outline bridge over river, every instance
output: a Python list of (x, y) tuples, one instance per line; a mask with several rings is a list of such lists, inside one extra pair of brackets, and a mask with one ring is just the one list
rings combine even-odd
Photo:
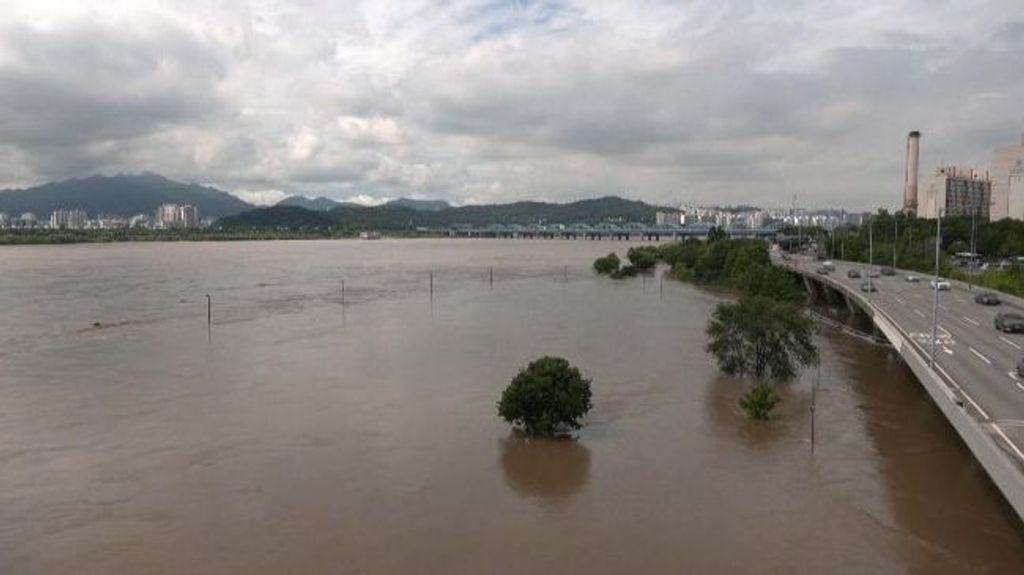
[[(815, 272), (822, 263), (808, 257), (795, 256), (787, 261), (774, 253), (775, 262), (802, 276), (810, 289), (841, 295), (848, 304), (863, 310), (903, 358), (1020, 517), (1024, 518), (1024, 383), (1015, 370), (1024, 352), (1024, 334), (1006, 334), (994, 329), (993, 321), (997, 312), (1024, 306), (1020, 299), (1005, 297), (1003, 305), (990, 307), (974, 303), (974, 295), (981, 289), (952, 281), (952, 290), (939, 292), (934, 364), (931, 360), (934, 293), (931, 288), (929, 276), (907, 271), (871, 279), (878, 291), (871, 293), (860, 290), (870, 268), (866, 264), (835, 261), (835, 271), (825, 276)], [(848, 278), (847, 271), (853, 268), (861, 270), (864, 278)], [(907, 275), (918, 275), (920, 282), (907, 282)]]

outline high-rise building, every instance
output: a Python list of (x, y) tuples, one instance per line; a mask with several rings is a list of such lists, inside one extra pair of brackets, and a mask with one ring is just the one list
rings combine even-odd
[(941, 210), (943, 216), (967, 216), (974, 215), (983, 220), (988, 220), (990, 216), (992, 185), (988, 172), (951, 166), (940, 166), (919, 190), (917, 202), (917, 215), (923, 218), (936, 218), (937, 210)]
[(86, 227), (87, 215), (85, 211), (78, 209), (67, 210), (65, 209), (59, 209), (52, 212), (50, 220), (50, 227), (54, 229), (82, 229)]
[(166, 229), (171, 228), (191, 228), (198, 227), (200, 222), (199, 208), (194, 205), (162, 204), (157, 208), (155, 220), (157, 227)]
[(918, 184), (920, 131), (910, 131), (907, 139), (905, 180), (903, 210), (907, 215), (916, 213), (918, 209)]
[(999, 148), (993, 154), (991, 175), (992, 179), (992, 212), (991, 217), (993, 221), (1006, 218), (1024, 219), (1024, 134), (1019, 145)]

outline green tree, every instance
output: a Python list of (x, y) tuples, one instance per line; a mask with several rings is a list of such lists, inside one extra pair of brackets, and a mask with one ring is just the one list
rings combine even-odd
[(752, 386), (741, 398), (739, 402), (740, 407), (746, 411), (751, 418), (759, 420), (768, 420), (771, 412), (781, 399), (775, 390), (769, 383), (761, 381)]
[(498, 413), (507, 422), (523, 429), (528, 435), (550, 437), (568, 429), (577, 429), (581, 426), (578, 420), (586, 414), (592, 406), (590, 380), (583, 378), (578, 369), (562, 358), (546, 356), (535, 360), (519, 372), (503, 392), (498, 405)]
[(743, 297), (739, 302), (718, 304), (711, 317), (706, 330), (709, 339), (707, 350), (715, 357), (721, 371), (735, 375), (751, 375), (759, 379), (781, 380), (793, 377), (799, 367), (813, 365), (818, 360), (817, 349), (813, 341), (814, 323), (794, 305), (759, 296)]
[(620, 266), (620, 259), (615, 253), (611, 253), (606, 256), (598, 258), (593, 262), (593, 267), (596, 272), (600, 274), (610, 274), (619, 270)]
[(645, 271), (653, 269), (657, 264), (659, 257), (659, 252), (657, 246), (639, 246), (628, 248), (627, 256), (631, 264), (639, 271)]

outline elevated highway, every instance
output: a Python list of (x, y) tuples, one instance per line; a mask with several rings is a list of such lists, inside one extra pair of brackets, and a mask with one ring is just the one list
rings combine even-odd
[[(872, 268), (866, 264), (834, 261), (835, 270), (825, 276), (816, 272), (822, 263), (809, 257), (795, 256), (786, 261), (774, 253), (775, 262), (800, 275), (811, 289), (831, 290), (862, 310), (904, 359), (1018, 514), (1024, 520), (1024, 381), (1015, 370), (1024, 353), (1024, 334), (1007, 334), (994, 329), (994, 318), (999, 311), (1024, 311), (1018, 307), (1021, 301), (1005, 297), (1002, 306), (985, 306), (974, 302), (974, 296), (982, 290), (976, 287), (971, 291), (955, 281), (952, 290), (939, 292), (934, 363), (931, 358), (934, 293), (930, 285), (931, 276), (898, 269), (895, 276), (880, 276), (871, 280), (877, 291), (868, 292), (861, 289)], [(851, 268), (861, 271), (862, 278), (848, 278)], [(907, 276), (918, 276), (919, 282), (907, 282)]]

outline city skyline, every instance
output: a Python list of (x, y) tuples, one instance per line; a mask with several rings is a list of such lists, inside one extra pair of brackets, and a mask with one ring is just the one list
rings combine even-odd
[(921, 168), (926, 172), (943, 163), (988, 167), (995, 149), (1018, 142), (1023, 127), (1016, 102), (1024, 100), (1023, 21), (1013, 0), (966, 3), (859, 3), (856, 8), (800, 2), (768, 7), (742, 2), (616, 4), (599, 2), (428, 2), (406, 0), (335, 5), (315, 2), (299, 9), (287, 3), (111, 2), (93, 6), (46, 2), (4, 2), (6, 20), (0, 28), (0, 76), (8, 88), (0, 103), (0, 189), (98, 173), (151, 171), (219, 187), (261, 205), (294, 194), (368, 203), (401, 196), (428, 197), (465, 205), (536, 199), (558, 201), (613, 194), (660, 204), (725, 202), (785, 206), (794, 192), (807, 205), (868, 209), (898, 204), (903, 185), (903, 138), (908, 130), (922, 130)]

